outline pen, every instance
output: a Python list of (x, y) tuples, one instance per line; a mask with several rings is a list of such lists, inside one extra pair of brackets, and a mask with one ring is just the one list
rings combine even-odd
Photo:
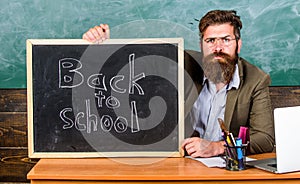
[(236, 143), (232, 133), (229, 133), (229, 138), (232, 143), (233, 146), (236, 146)]
[(228, 135), (229, 131), (227, 130), (223, 120), (220, 118), (218, 118), (218, 120), (220, 127), (222, 131), (223, 132), (227, 135), (226, 136)]
[(233, 153), (232, 154), (230, 147), (229, 149), (230, 145), (230, 143), (229, 145), (227, 138), (228, 140), (228, 136), (225, 136), (224, 133), (224, 131), (222, 135), (226, 145), (227, 149), (224, 150), (226, 151), (229, 156), (230, 154), (230, 157), (233, 157), (234, 156)]
[(223, 132), (223, 134), (222, 134), (226, 145), (226, 147), (225, 151), (228, 156), (228, 158), (229, 158), (233, 159), (230, 161), (233, 162), (237, 164), (238, 166), (237, 156), (235, 150), (234, 152), (232, 148), (234, 148), (234, 147), (228, 135), (226, 137)]

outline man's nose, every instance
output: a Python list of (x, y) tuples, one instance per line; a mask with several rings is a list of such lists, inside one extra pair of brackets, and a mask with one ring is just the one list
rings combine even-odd
[(224, 47), (222, 40), (223, 39), (216, 39), (214, 45), (214, 51), (217, 52), (223, 51), (223, 45)]
[(223, 45), (217, 42), (214, 48), (214, 52), (219, 52), (223, 51)]

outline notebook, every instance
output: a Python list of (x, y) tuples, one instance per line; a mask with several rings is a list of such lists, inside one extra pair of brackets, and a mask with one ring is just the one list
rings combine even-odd
[(296, 171), (300, 171), (300, 159), (299, 155), (300, 151), (300, 106), (291, 107), (279, 108), (274, 109), (274, 122), (275, 130), (276, 154), (276, 158), (260, 160), (251, 161), (247, 162), (247, 165), (251, 166), (276, 173), (283, 173)]

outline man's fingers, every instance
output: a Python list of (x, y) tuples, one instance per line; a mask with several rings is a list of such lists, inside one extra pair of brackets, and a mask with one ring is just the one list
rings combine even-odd
[(90, 41), (87, 35), (87, 33), (84, 33), (82, 37), (82, 39), (89, 41)]
[(187, 153), (190, 155), (194, 154), (196, 151), (194, 147), (189, 147), (191, 148), (186, 149)]
[(100, 29), (101, 27), (104, 34), (104, 38), (106, 39), (109, 39), (110, 37), (110, 29), (108, 24), (100, 24)]
[(110, 33), (109, 26), (106, 24), (101, 24), (99, 25), (89, 29), (86, 33), (83, 34), (82, 38), (88, 41), (93, 42), (98, 42), (98, 43), (102, 42), (110, 37)]
[(192, 141), (190, 140), (192, 139), (188, 138), (184, 140), (181, 146), (183, 148), (185, 148), (187, 144), (188, 144)]
[(87, 41), (94, 42), (96, 41), (96, 39), (92, 32), (91, 31), (92, 30), (87, 31), (83, 36), (83, 38), (87, 40)]
[(182, 148), (185, 149), (189, 156), (190, 155), (191, 155), (195, 153), (196, 152), (196, 148), (195, 148), (193, 139), (191, 138), (187, 138), (189, 139), (185, 139), (182, 145)]
[(103, 31), (102, 30), (99, 26), (95, 26), (95, 27), (90, 29), (90, 31), (93, 35), (95, 40), (100, 40), (103, 35)]
[(196, 153), (198, 152), (194, 152), (190, 154), (189, 155), (194, 158), (198, 157), (200, 156)]

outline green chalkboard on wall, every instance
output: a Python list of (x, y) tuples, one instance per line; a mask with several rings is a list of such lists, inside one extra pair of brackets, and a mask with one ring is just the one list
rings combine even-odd
[(112, 1), (102, 0), (24, 0), (0, 0), (1, 13), (0, 20), (0, 88), (26, 88), (26, 70), (25, 47), (26, 39), (54, 39), (61, 38), (66, 39), (81, 38), (82, 34), (88, 29), (99, 23), (109, 23), (111, 27), (111, 34), (113, 38), (141, 38), (156, 37), (160, 38), (183, 37), (185, 49), (199, 50), (197, 23), (195, 19), (199, 19), (208, 11), (214, 9), (235, 9), (241, 17), (244, 25), (242, 31), (243, 46), (241, 56), (270, 74), (272, 79), (272, 85), (300, 85), (300, 17), (300, 1), (274, 0), (264, 0), (258, 2), (254, 0), (230, 0), (226, 1), (220, 0), (208, 1), (200, 0), (196, 1), (192, 0), (179, 1), (169, 0), (144, 0), (140, 1), (130, 0), (116, 0)]

